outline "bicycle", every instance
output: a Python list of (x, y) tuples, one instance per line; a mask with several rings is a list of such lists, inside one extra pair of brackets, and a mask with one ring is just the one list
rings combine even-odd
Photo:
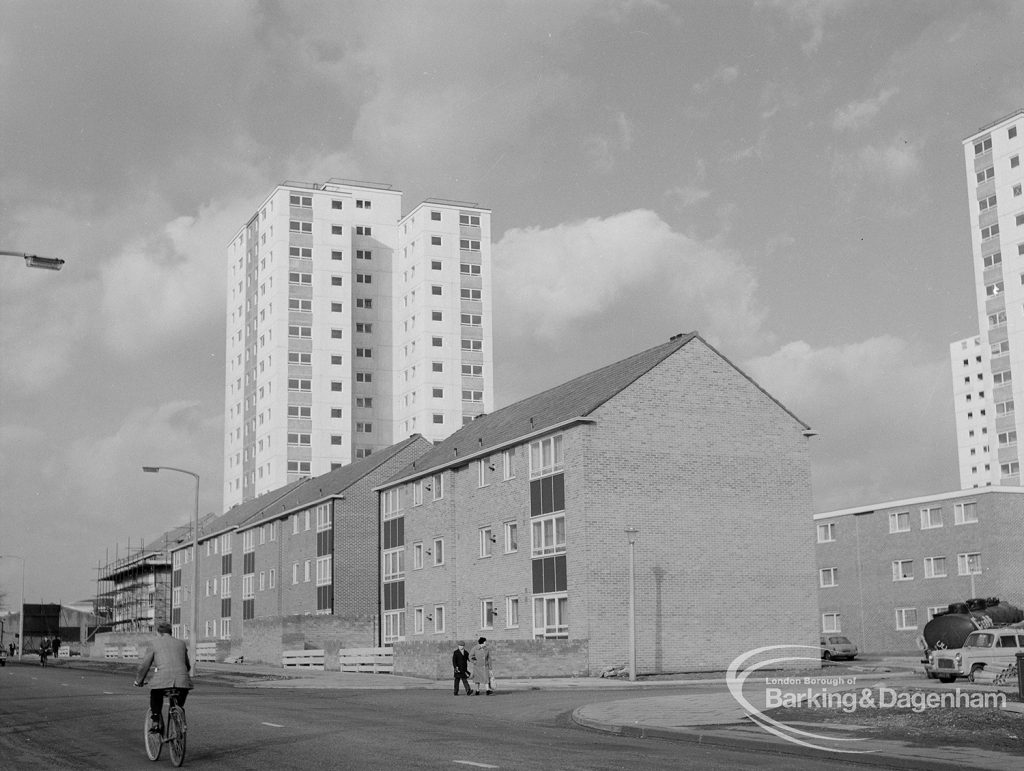
[(179, 688), (168, 688), (164, 691), (169, 704), (166, 716), (162, 721), (162, 731), (154, 731), (149, 707), (147, 705), (144, 724), (144, 737), (147, 755), (152, 762), (159, 759), (164, 744), (168, 745), (171, 760), (174, 766), (179, 767), (183, 764), (186, 748), (186, 739), (187, 727), (184, 709), (178, 702)]

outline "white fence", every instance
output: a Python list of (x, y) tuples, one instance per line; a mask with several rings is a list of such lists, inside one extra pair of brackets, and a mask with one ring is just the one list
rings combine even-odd
[(287, 668), (304, 668), (321, 671), (325, 669), (325, 651), (321, 649), (319, 650), (295, 650), (282, 652), (282, 667)]
[(217, 642), (198, 642), (196, 645), (196, 658), (197, 662), (213, 663), (216, 662), (217, 646)]
[(393, 674), (394, 670), (393, 649), (389, 648), (351, 648), (349, 649), (339, 649), (338, 654), (341, 672), (381, 673)]

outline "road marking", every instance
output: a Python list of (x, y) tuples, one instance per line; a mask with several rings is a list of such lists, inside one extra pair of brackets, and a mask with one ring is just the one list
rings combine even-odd
[(487, 768), (494, 769), (499, 768), (499, 766), (488, 764), (469, 761), (459, 760), (452, 760), (453, 763), (466, 765), (483, 768)]
[(280, 728), (284, 727), (283, 724), (276, 724), (268, 722), (263, 722), (260, 724), (271, 727), (276, 727)]

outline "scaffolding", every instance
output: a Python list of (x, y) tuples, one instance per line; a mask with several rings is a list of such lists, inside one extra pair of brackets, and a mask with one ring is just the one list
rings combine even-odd
[(147, 545), (140, 539), (139, 545), (133, 549), (129, 538), (126, 556), (120, 556), (120, 546), (115, 544), (115, 558), (102, 564), (97, 567), (97, 591), (94, 605), (96, 615), (114, 632), (137, 632), (154, 631), (158, 622), (171, 619), (172, 568), (171, 550), (191, 539), (191, 525), (186, 525), (167, 532)]

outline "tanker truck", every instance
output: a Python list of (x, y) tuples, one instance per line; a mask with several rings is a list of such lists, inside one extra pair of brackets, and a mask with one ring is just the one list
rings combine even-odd
[(961, 648), (968, 635), (973, 631), (1016, 623), (1024, 620), (1024, 611), (1014, 606), (1001, 602), (997, 597), (970, 599), (966, 601), (949, 604), (946, 611), (938, 613), (925, 625), (918, 643), (924, 652), (923, 665), (928, 678), (936, 678), (932, 654), (937, 650)]

